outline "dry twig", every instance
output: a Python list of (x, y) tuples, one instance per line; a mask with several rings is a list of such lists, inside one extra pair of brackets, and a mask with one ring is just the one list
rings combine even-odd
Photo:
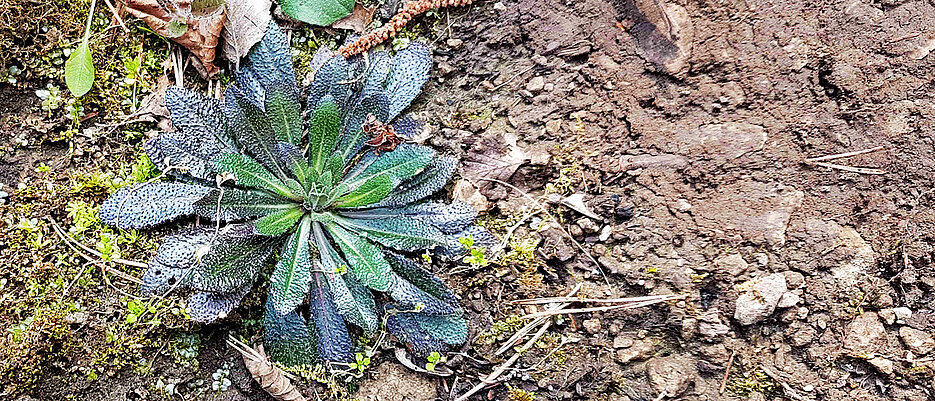
[(878, 146), (876, 147), (850, 152), (836, 154), (813, 158), (805, 159), (805, 163), (828, 168), (851, 172), (861, 174), (880, 175), (886, 173), (883, 170), (874, 168), (855, 167), (827, 162), (828, 161), (860, 155), (883, 150), (884, 146)]

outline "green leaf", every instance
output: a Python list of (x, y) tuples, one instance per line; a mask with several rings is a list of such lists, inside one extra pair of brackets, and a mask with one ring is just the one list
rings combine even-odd
[(195, 203), (194, 207), (196, 215), (218, 221), (240, 220), (252, 217), (261, 217), (295, 207), (295, 203), (286, 201), (265, 191), (257, 190), (246, 190), (225, 187), (222, 191), (217, 189), (213, 190)]
[(230, 172), (235, 178), (237, 183), (243, 186), (269, 190), (287, 198), (295, 200), (302, 200), (299, 196), (295, 194), (280, 180), (274, 176), (271, 172), (255, 161), (247, 156), (239, 154), (224, 154), (218, 159), (216, 168), (220, 172)]
[(378, 175), (363, 183), (360, 187), (341, 197), (335, 202), (334, 207), (347, 208), (364, 206), (378, 202), (384, 198), (391, 192), (393, 185), (391, 178), (385, 175)]
[(333, 298), (335, 304), (338, 310), (347, 320), (361, 328), (368, 334), (374, 333), (379, 327), (380, 320), (372, 293), (350, 275), (338, 272), (347, 270), (348, 265), (325, 237), (324, 233), (320, 224), (314, 224), (313, 230), (316, 243), (321, 253), (321, 259)]
[(189, 27), (187, 23), (182, 19), (177, 18), (173, 18), (166, 26), (166, 37), (171, 38), (176, 38), (180, 37), (186, 33)]
[(298, 229), (287, 242), (279, 260), (270, 278), (270, 297), (274, 308), (281, 316), (291, 312), (302, 302), (309, 289), (311, 277), (311, 268), (309, 248), (309, 243), (311, 231), (311, 219), (303, 218)]
[(66, 85), (74, 97), (80, 97), (87, 93), (92, 87), (95, 75), (95, 70), (87, 39), (87, 37), (70, 55), (65, 64), (65, 68), (64, 72)]
[(268, 215), (257, 221), (255, 227), (256, 231), (265, 235), (272, 236), (277, 236), (284, 233), (293, 227), (306, 212), (298, 206), (294, 206), (293, 208)]
[(280, 142), (278, 145), (281, 159), (287, 170), (289, 170), (302, 186), (306, 193), (309, 187), (310, 170), (307, 159), (304, 156), (301, 149), (292, 144)]
[(364, 183), (378, 176), (385, 176), (391, 179), (393, 188), (399, 185), (402, 181), (413, 177), (431, 163), (436, 153), (431, 148), (415, 145), (405, 146), (401, 145), (395, 151), (387, 152), (373, 158), (360, 169), (352, 172), (344, 182), (352, 189), (356, 189)]
[(350, 266), (353, 277), (366, 286), (377, 291), (386, 291), (390, 288), (392, 275), (390, 267), (379, 248), (366, 239), (350, 232), (334, 223), (329, 223), (326, 227), (334, 240), (340, 247)]
[(272, 304), (272, 299), (267, 299), (264, 321), (264, 344), (267, 348), (270, 357), (275, 361), (290, 367), (311, 365), (317, 357), (317, 341), (314, 330), (310, 330), (305, 319), (295, 311), (290, 312), (284, 315), (278, 314)]
[(325, 168), (326, 171), (330, 171), (333, 181), (329, 186), (334, 186), (340, 180), (343, 175), (344, 166), (344, 162), (343, 158), (339, 153), (335, 152), (331, 156), (328, 161)]
[[(273, 246), (276, 242), (275, 238), (267, 237), (253, 234), (248, 226), (226, 226), (218, 235), (218, 239), (214, 244), (204, 248), (208, 252), (201, 258), (201, 263), (196, 264), (192, 269), (190, 280), (191, 285), (195, 290), (213, 292), (232, 292), (246, 285), (252, 284), (257, 275), (271, 254)], [(193, 257), (198, 259), (202, 249), (198, 249)]]
[(353, 230), (366, 232), (368, 237), (385, 246), (399, 250), (412, 251), (423, 249), (430, 249), (447, 243), (441, 231), (425, 221), (417, 219), (358, 219), (336, 216), (334, 221), (343, 226)]
[(266, 95), (266, 102), (265, 106), (271, 127), (276, 136), (279, 141), (299, 145), (301, 141), (303, 131), (301, 115), (301, 107), (294, 95), (282, 85), (276, 85), (269, 90)]
[(256, 160), (268, 168), (278, 177), (285, 179), (286, 175), (283, 170), (278, 153), (278, 143), (267, 115), (259, 106), (253, 103), (238, 91), (233, 91), (234, 101), (241, 113), (233, 113), (238, 121), (235, 125), (240, 132), (233, 133), (244, 146), (246, 151), (256, 158)]
[(337, 105), (332, 98), (329, 96), (321, 100), (318, 105), (310, 122), (309, 131), (309, 166), (321, 174), (329, 157), (333, 152), (341, 127), (341, 120), (339, 111)]
[(350, 14), (353, 9), (354, 4), (354, 0), (282, 0), (280, 4), (283, 12), (290, 17), (310, 24), (322, 26), (328, 26), (338, 20)]

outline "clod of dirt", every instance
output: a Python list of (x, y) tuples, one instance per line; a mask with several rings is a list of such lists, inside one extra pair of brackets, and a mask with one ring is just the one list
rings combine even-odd
[(671, 355), (671, 356), (656, 358), (652, 359), (646, 363), (646, 371), (650, 384), (657, 394), (664, 394), (668, 398), (676, 398), (685, 392), (694, 381), (697, 374), (695, 364), (695, 360), (685, 355)]
[(771, 247), (781, 247), (785, 242), (785, 233), (792, 213), (800, 207), (805, 193), (783, 184), (770, 184), (751, 181), (744, 181), (739, 183), (722, 186), (704, 202), (695, 202), (697, 211), (695, 215), (700, 226), (718, 233), (737, 235), (753, 243), (767, 245)]
[(856, 317), (847, 327), (847, 333), (843, 342), (843, 348), (849, 355), (860, 358), (863, 358), (878, 352), (885, 348), (887, 344), (885, 328), (877, 313), (873, 312), (864, 312)]
[(694, 27), (686, 9), (678, 4), (669, 4), (656, 0), (638, 0), (634, 1), (616, 0), (614, 5), (617, 10), (622, 12), (626, 20), (619, 27), (624, 28), (629, 27), (628, 32), (633, 36), (637, 44), (641, 56), (647, 60), (663, 68), (665, 72), (678, 78), (682, 78), (686, 75), (689, 66), (688, 61), (691, 55)]
[(781, 298), (787, 291), (786, 283), (784, 275), (780, 273), (774, 273), (766, 276), (748, 281), (740, 285), (740, 288), (745, 291), (737, 298), (734, 317), (741, 325), (749, 325), (767, 318), (774, 312)]
[[(615, 355), (616, 361), (622, 364), (626, 364), (632, 361), (644, 360), (652, 356), (655, 350), (654, 345), (651, 340), (644, 340), (620, 339), (620, 346), (630, 343), (633, 344), (622, 349), (617, 350)], [(617, 344), (619, 340), (615, 339), (615, 344)]]
[(901, 327), (899, 330), (899, 335), (905, 345), (917, 356), (921, 356), (926, 355), (935, 350), (935, 339), (933, 339), (932, 335), (923, 331), (909, 327)]
[(452, 191), (452, 196), (454, 200), (464, 202), (471, 205), (480, 213), (486, 212), (490, 207), (490, 203), (485, 196), (481, 194), (475, 186), (469, 181), (461, 179), (456, 182)]
[(393, 363), (384, 363), (376, 368), (371, 378), (361, 381), (356, 398), (367, 401), (387, 400), (432, 401), (436, 399), (435, 381), (417, 373), (409, 371), (400, 365)]

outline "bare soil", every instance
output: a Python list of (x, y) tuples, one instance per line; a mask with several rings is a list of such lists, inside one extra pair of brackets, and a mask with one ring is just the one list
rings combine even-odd
[[(359, 384), (358, 398), (366, 400), (448, 400), (468, 390), (512, 354), (493, 355), (515, 327), (487, 342), (509, 318), (529, 311), (508, 302), (525, 298), (564, 295), (579, 282), (590, 299), (680, 293), (685, 300), (638, 309), (572, 315), (555, 321), (547, 337), (501, 377), (503, 383), (477, 393), (471, 400), (521, 400), (518, 389), (533, 392), (542, 400), (935, 400), (935, 208), (935, 54), (935, 1), (911, 0), (801, 2), (784, 0), (711, 1), (662, 3), (651, 0), (504, 0), (441, 11), (434, 33), (435, 73), (415, 109), (430, 126), (427, 143), (463, 158), (461, 175), (481, 190), (454, 195), (488, 207), (486, 220), (514, 222), (537, 207), (512, 188), (475, 177), (504, 180), (542, 202), (601, 266), (595, 266), (557, 227), (537, 231), (540, 213), (522, 222), (512, 237), (541, 239), (533, 261), (441, 275), (455, 288), (470, 316), (471, 341), (446, 363), (456, 376), (440, 379), (415, 373), (398, 364), (391, 348), (379, 353)], [(222, 340), (228, 326), (201, 328), (205, 340), (197, 372), (177, 367), (169, 356), (156, 357), (151, 376), (128, 370), (82, 385), (69, 384), (65, 360), (22, 399), (59, 399), (63, 391), (88, 400), (158, 399), (150, 389), (157, 377), (189, 382), (208, 380), (217, 367), (230, 367), (233, 385), (229, 392), (203, 394), (199, 399), (267, 399)], [(28, 176), (48, 149), (17, 150), (0, 159), (0, 178), (8, 188)], [(0, 87), (0, 113), (28, 118), (37, 107), (7, 87)], [(807, 159), (874, 148), (881, 150), (827, 162), (883, 170), (880, 175), (820, 167)], [(600, 219), (591, 219), (554, 201), (578, 192)], [(785, 286), (757, 287), (757, 283), (777, 280)], [(14, 135), (21, 127), (5, 125), (1, 132)]]

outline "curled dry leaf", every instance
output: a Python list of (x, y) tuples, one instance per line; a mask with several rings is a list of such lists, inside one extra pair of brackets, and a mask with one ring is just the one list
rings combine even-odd
[(233, 63), (238, 64), (239, 60), (246, 56), (250, 49), (262, 39), (272, 17), (270, 11), (272, 4), (272, 0), (228, 0), (225, 4), (226, 21), (221, 34), (223, 41), (222, 51), (224, 56)]
[[(214, 64), (219, 39), (225, 20), (225, 14), (223, 7), (205, 16), (195, 16), (193, 12), (192, 0), (167, 1), (165, 6), (157, 0), (121, 0), (131, 14), (142, 20), (152, 29), (161, 35), (172, 38), (175, 42), (189, 50), (203, 65), (205, 73), (209, 76), (215, 75), (219, 70)], [(179, 21), (184, 21), (186, 29), (181, 35), (177, 35)], [(167, 5), (172, 6), (171, 11)]]
[(228, 345), (234, 348), (242, 354), (246, 368), (261, 387), (275, 399), (281, 401), (305, 401), (307, 400), (296, 388), (291, 381), (281, 369), (273, 365), (267, 356), (261, 344), (253, 349), (232, 336), (228, 338)]
[(483, 180), (483, 178), (509, 181), (518, 168), (529, 160), (529, 156), (517, 143), (517, 135), (510, 133), (505, 133), (498, 135), (493, 135), (483, 138), (479, 145), (475, 145), (475, 151), (468, 154), (462, 164), (461, 175), (476, 184), (483, 195), (490, 196), (486, 192), (494, 185), (489, 181)]
[(365, 7), (359, 3), (356, 3), (352, 12), (345, 17), (333, 23), (331, 27), (338, 29), (346, 29), (351, 30), (357, 33), (363, 33), (372, 21), (376, 7)]

